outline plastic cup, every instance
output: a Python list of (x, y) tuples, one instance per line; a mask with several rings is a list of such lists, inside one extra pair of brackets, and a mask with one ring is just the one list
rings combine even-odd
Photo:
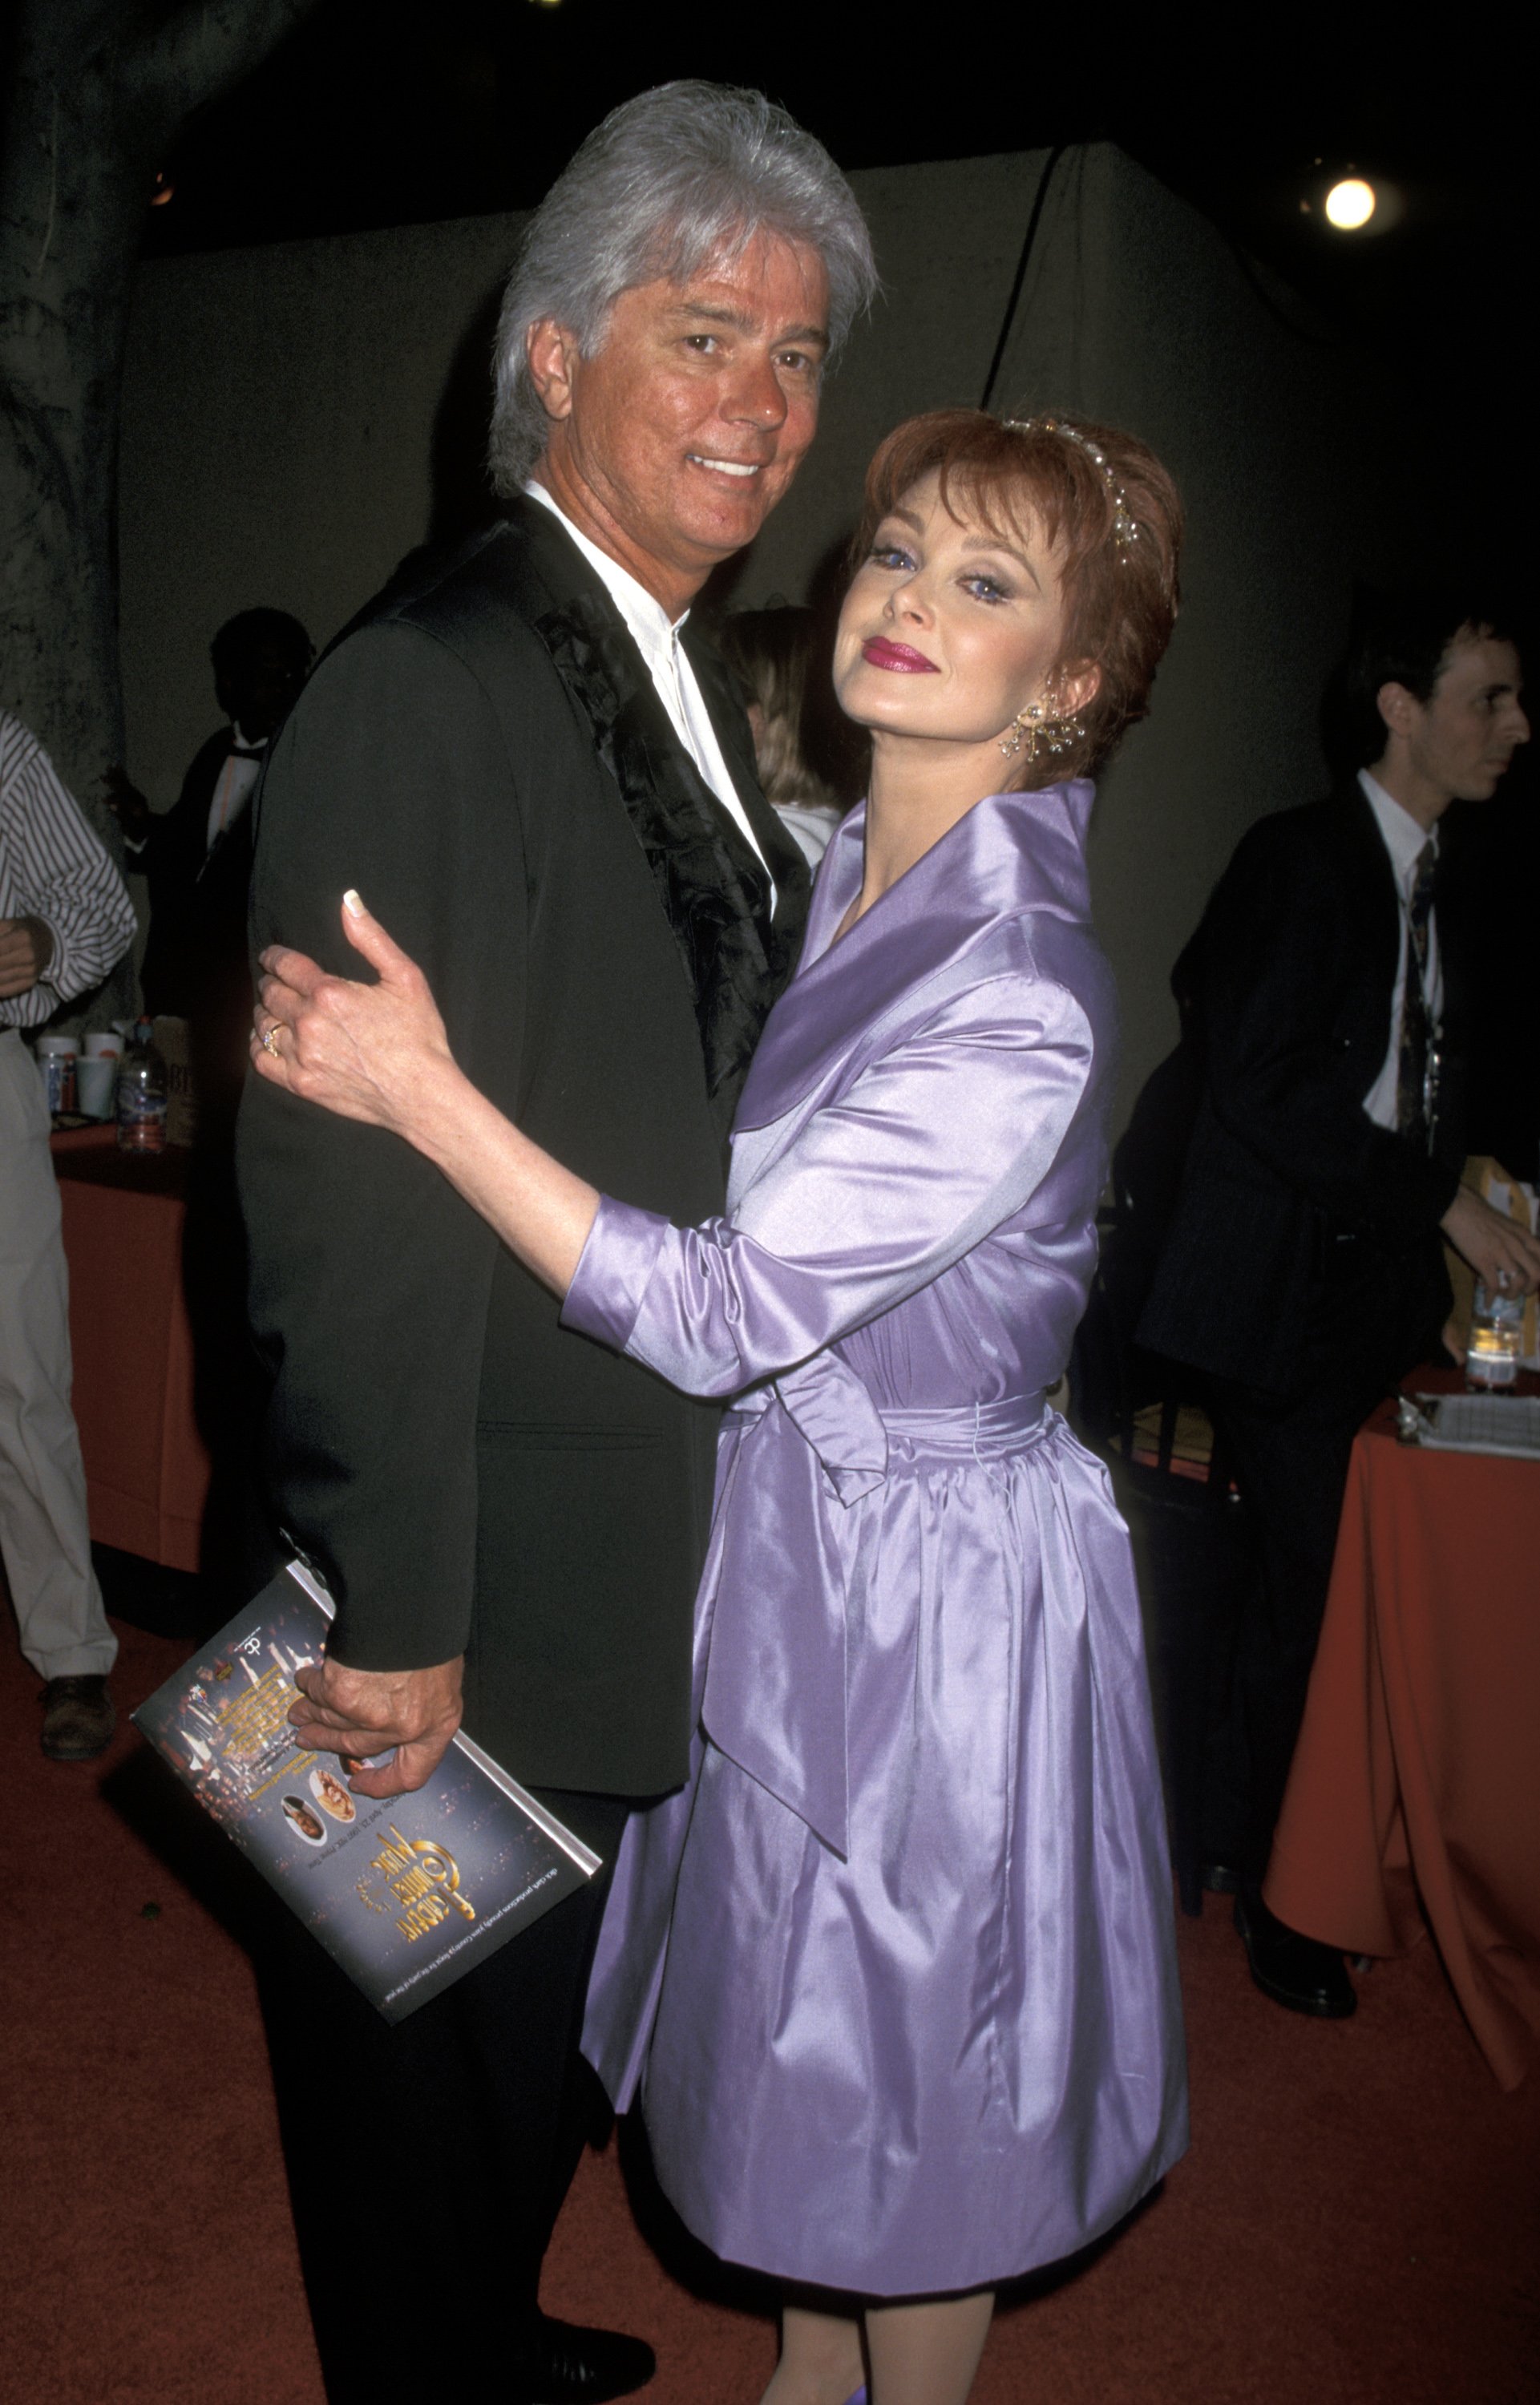
[(104, 1054), (83, 1058), (77, 1063), (77, 1088), (79, 1111), (92, 1118), (104, 1121), (114, 1115), (119, 1062), (114, 1054)]

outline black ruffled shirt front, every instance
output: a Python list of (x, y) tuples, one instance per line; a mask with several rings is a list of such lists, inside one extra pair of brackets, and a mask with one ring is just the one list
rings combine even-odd
[(681, 744), (642, 655), (607, 591), (551, 513), (536, 502), (518, 501), (508, 511), (555, 605), (533, 620), (533, 629), (592, 732), (599, 755), (614, 780), (647, 861), (688, 981), (702, 1046), (708, 1095), (725, 1133), (766, 1018), (795, 967), (806, 922), (812, 883), (805, 862), (753, 781), (746, 723), (721, 665), (696, 633), (685, 638), (686, 650), (763, 856), (758, 857)]

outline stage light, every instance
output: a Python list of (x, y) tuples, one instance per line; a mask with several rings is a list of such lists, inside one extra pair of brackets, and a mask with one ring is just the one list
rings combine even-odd
[(1324, 212), (1329, 222), (1338, 231), (1360, 231), (1369, 223), (1375, 213), (1378, 197), (1373, 186), (1361, 177), (1351, 176), (1335, 183), (1324, 198)]

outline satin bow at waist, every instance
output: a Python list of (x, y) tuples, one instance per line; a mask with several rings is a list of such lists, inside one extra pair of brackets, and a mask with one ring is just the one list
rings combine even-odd
[(1006, 1398), (991, 1403), (922, 1409), (881, 1410), (880, 1415), (889, 1438), (907, 1441), (917, 1453), (987, 1458), (1012, 1453), (1039, 1437), (1048, 1427), (1046, 1394), (1039, 1390), (1025, 1396)]
[(839, 1356), (825, 1353), (756, 1393), (739, 1398), (730, 1408), (729, 1419), (758, 1420), (779, 1402), (829, 1476), (841, 1501), (847, 1505), (869, 1492), (886, 1477), (891, 1440), (918, 1455), (981, 1460), (1013, 1453), (1040, 1436), (1047, 1425), (1047, 1397), (1042, 1390), (994, 1401), (924, 1408), (884, 1408), (876, 1404), (862, 1381)]
[(895, 1453), (906, 1467), (932, 1461), (985, 1463), (1017, 1454), (1039, 1441), (1051, 1424), (1041, 1391), (995, 1402), (926, 1409), (880, 1409), (856, 1373), (837, 1354), (825, 1353), (733, 1405), (727, 1417), (728, 1465), (705, 1587), (712, 1606), (701, 1717), (710, 1739), (841, 1855), (848, 1850), (847, 1698), (847, 1613), (855, 1529), (842, 1528), (843, 1512), (885, 1483)]

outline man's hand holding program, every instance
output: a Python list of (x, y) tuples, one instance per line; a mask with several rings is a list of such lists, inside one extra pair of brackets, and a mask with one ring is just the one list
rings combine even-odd
[(356, 1793), (381, 1799), (420, 1788), (431, 1775), (459, 1728), (462, 1713), (462, 1656), (422, 1669), (383, 1672), (359, 1670), (332, 1658), (295, 1674), (301, 1696), (288, 1716), (306, 1748), (355, 1758), (369, 1757), (395, 1749), (393, 1760), (377, 1767), (357, 1769), (349, 1780)]

